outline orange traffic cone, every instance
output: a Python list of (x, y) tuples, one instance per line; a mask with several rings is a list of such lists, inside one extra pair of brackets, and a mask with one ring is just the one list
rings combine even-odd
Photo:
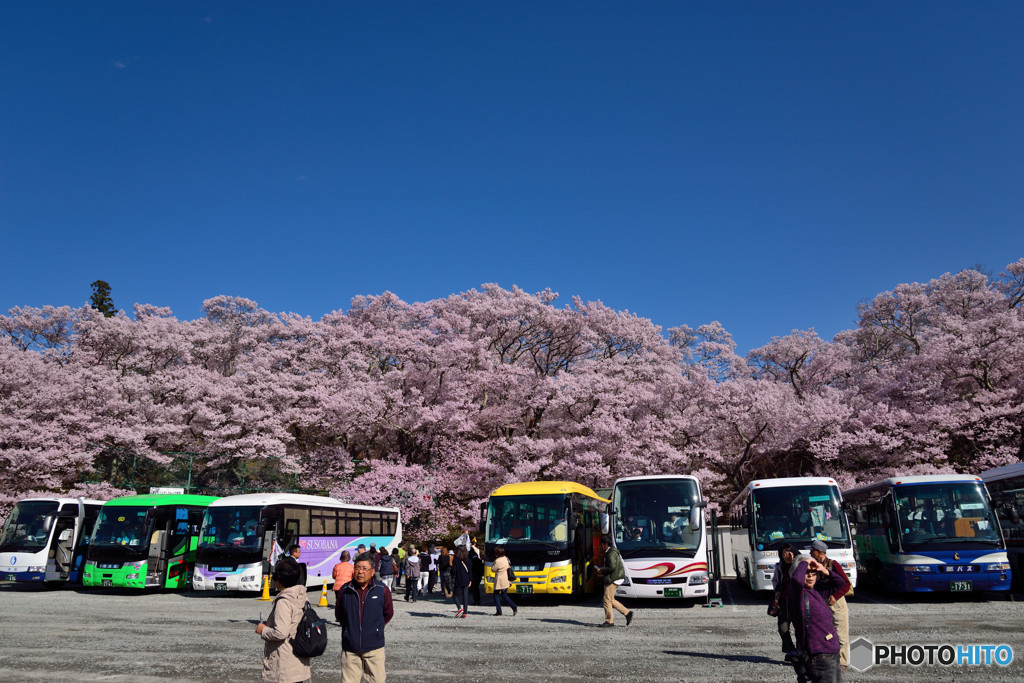
[(319, 607), (328, 607), (327, 590), (326, 581), (324, 581), (320, 600), (318, 604)]
[(269, 589), (269, 577), (265, 575), (263, 578), (263, 583), (262, 594), (260, 598), (257, 599), (267, 601), (271, 600)]

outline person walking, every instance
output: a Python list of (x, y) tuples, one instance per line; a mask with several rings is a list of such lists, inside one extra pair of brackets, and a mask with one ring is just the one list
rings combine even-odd
[(385, 628), (395, 614), (390, 590), (374, 580), (374, 558), (369, 552), (356, 556), (353, 579), (342, 587), (340, 599), (336, 607), (336, 616), (342, 627), (342, 651), (341, 662), (343, 683), (384, 683), (386, 679), (385, 662)]
[(417, 550), (412, 546), (407, 553), (405, 563), (405, 575), (406, 579), (405, 596), (405, 601), (410, 601), (410, 595), (413, 603), (416, 601), (419, 579), (421, 572), (420, 561)]
[(780, 561), (772, 577), (774, 595), (773, 600), (769, 608), (769, 616), (773, 613), (777, 620), (777, 629), (782, 641), (782, 650), (786, 655), (787, 662), (795, 653), (795, 647), (791, 633), (792, 629), (788, 611), (788, 603), (786, 599), (786, 590), (788, 586), (796, 549), (791, 543), (786, 543), (779, 550)]
[(442, 546), (440, 549), (440, 554), (438, 560), (439, 574), (440, 582), (443, 593), (446, 598), (452, 598), (451, 583), (451, 558), (446, 547)]
[(426, 595), (426, 591), (429, 579), (430, 559), (429, 553), (427, 547), (423, 546), (418, 552), (420, 564), (420, 572), (418, 586), (419, 597), (424, 598)]
[(305, 585), (299, 584), (300, 572), (298, 563), (289, 556), (276, 563), (273, 578), (274, 586), (278, 591), (266, 622), (261, 621), (256, 626), (255, 632), (265, 641), (262, 680), (280, 683), (291, 683), (309, 680), (311, 675), (309, 659), (296, 656), (292, 649), (291, 639), (295, 637), (307, 598)]
[(336, 592), (340, 590), (342, 585), (351, 580), (354, 568), (351, 559), (351, 553), (347, 550), (343, 550), (339, 558), (339, 562), (333, 567), (332, 574), (334, 581), (332, 590)]
[(405, 553), (400, 546), (393, 549), (391, 555), (395, 566), (394, 587), (399, 588), (401, 587), (401, 580), (404, 569), (404, 563)]
[(605, 619), (600, 626), (605, 627), (614, 627), (614, 616), (613, 609), (624, 615), (626, 619), (626, 625), (629, 626), (634, 616), (634, 612), (627, 609), (615, 599), (616, 588), (622, 584), (625, 578), (624, 567), (618, 549), (613, 547), (612, 540), (608, 534), (601, 537), (600, 545), (604, 554), (604, 566), (598, 570), (598, 574), (604, 577), (604, 588), (603, 603)]
[[(840, 643), (839, 663), (840, 671), (845, 672), (849, 663), (849, 615), (846, 596), (850, 594), (852, 589), (852, 584), (842, 567), (836, 560), (830, 560), (827, 556), (828, 545), (820, 540), (815, 540), (808, 549), (813, 559), (830, 571), (828, 577), (822, 577), (825, 583), (818, 588), (823, 591), (833, 616), (833, 621)], [(831, 578), (833, 574), (837, 576), (837, 581)]]
[(395, 566), (391, 554), (388, 553), (386, 548), (382, 547), (380, 551), (379, 558), (378, 570), (380, 582), (391, 591), (395, 572)]
[(794, 564), (787, 591), (788, 608), (793, 624), (799, 655), (792, 661), (799, 683), (836, 683), (842, 679), (838, 665), (839, 639), (832, 618), (832, 614), (825, 597), (816, 589), (819, 573), (838, 581), (840, 577), (814, 559), (801, 558)]
[(468, 614), (469, 587), (472, 581), (472, 572), (469, 558), (464, 545), (456, 548), (454, 559), (452, 563), (453, 585), (453, 601), (457, 609), (455, 617), (464, 619)]
[(510, 561), (506, 556), (504, 546), (497, 546), (495, 549), (495, 560), (492, 565), (494, 576), (494, 600), (496, 611), (494, 616), (502, 616), (502, 603), (507, 604), (512, 610), (513, 617), (517, 614), (518, 609), (515, 603), (511, 599), (508, 594), (511, 582), (508, 576), (508, 571), (510, 567)]
[(428, 554), (430, 559), (429, 570), (429, 576), (427, 588), (428, 595), (433, 593), (436, 586), (439, 572), (439, 566), (440, 550), (431, 543)]
[(471, 583), (469, 589), (474, 605), (482, 605), (482, 600), (480, 590), (480, 585), (482, 581), (484, 572), (484, 564), (478, 548), (475, 546), (475, 538), (469, 546), (467, 555), (471, 563)]

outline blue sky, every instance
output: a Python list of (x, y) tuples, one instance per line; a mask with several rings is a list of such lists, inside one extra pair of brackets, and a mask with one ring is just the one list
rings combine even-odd
[(0, 307), (85, 304), (93, 279), (108, 280), (119, 309), (139, 302), (170, 306), (182, 320), (197, 317), (203, 300), (221, 293), (249, 297), (267, 309), (319, 316), (346, 307), (352, 296), (393, 291), (408, 302), (442, 297), (490, 282), (600, 301), (669, 327), (720, 320), (744, 352), (790, 330), (814, 327), (825, 338), (854, 325), (857, 303), (893, 286), (980, 264), (996, 272), (1024, 254), (1024, 4), (1018, 2), (702, 3), (697, 2), (205, 3), (5, 3), (0, 24)]

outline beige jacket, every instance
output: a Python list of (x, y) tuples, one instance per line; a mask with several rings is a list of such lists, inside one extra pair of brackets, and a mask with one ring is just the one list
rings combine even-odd
[(509, 589), (511, 584), (508, 578), (507, 570), (510, 566), (510, 562), (507, 556), (503, 556), (496, 559), (493, 563), (492, 567), (495, 577), (494, 590), (504, 590)]
[(273, 681), (279, 683), (293, 683), (310, 679), (311, 673), (308, 658), (299, 658), (293, 654), (291, 640), (296, 634), (307, 598), (305, 586), (297, 585), (281, 591), (274, 600), (271, 612), (265, 623), (266, 627), (260, 635), (266, 641), (264, 654), (262, 678), (266, 681)]

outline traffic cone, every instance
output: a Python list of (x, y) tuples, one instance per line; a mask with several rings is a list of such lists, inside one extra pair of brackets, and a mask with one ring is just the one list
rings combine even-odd
[(262, 594), (259, 600), (267, 601), (271, 600), (269, 588), (269, 577), (265, 575), (263, 578), (263, 585)]
[(327, 590), (326, 581), (324, 581), (320, 600), (318, 604), (319, 607), (329, 607), (328, 603), (327, 594)]

